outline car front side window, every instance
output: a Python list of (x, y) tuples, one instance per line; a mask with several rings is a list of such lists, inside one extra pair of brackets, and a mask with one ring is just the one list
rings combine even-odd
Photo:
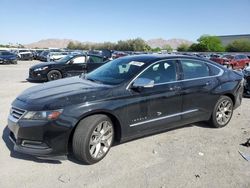
[(169, 60), (157, 63), (156, 63), (152, 65), (143, 72), (138, 78), (145, 78), (153, 80), (155, 84), (159, 84), (176, 81), (176, 65), (175, 67), (176, 62), (173, 60)]
[(85, 57), (83, 56), (79, 56), (81, 57), (77, 57), (73, 59), (73, 64), (81, 64), (85, 63)]

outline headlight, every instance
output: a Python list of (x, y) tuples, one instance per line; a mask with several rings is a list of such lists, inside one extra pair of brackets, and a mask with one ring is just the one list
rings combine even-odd
[(48, 66), (45, 67), (39, 68), (38, 68), (33, 71), (42, 71), (48, 69)]
[(59, 117), (63, 110), (61, 109), (57, 110), (49, 111), (28, 111), (22, 118), (22, 119), (29, 120), (55, 120)]

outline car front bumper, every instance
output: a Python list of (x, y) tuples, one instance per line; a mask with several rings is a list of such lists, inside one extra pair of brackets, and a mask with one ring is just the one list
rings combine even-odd
[(35, 156), (39, 158), (54, 159), (64, 159), (68, 152), (68, 142), (71, 129), (70, 127), (66, 127), (59, 124), (55, 121), (50, 122), (48, 121), (26, 120), (17, 120), (10, 115), (9, 114), (8, 121), (8, 128), (10, 131), (9, 136), (10, 140), (14, 143), (14, 151), (31, 155)]
[(3, 60), (0, 60), (0, 64), (17, 64), (17, 60), (15, 59), (7, 59)]
[(45, 81), (49, 80), (47, 78), (47, 73), (43, 71), (35, 71), (30, 69), (29, 72), (29, 77), (25, 80), (32, 82), (41, 81)]

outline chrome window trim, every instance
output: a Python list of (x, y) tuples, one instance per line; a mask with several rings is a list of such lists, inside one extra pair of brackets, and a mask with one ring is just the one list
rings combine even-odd
[(152, 122), (161, 120), (177, 116), (186, 114), (198, 111), (198, 109), (192, 109), (194, 110), (190, 110), (174, 114), (169, 115), (156, 118), (144, 121), (129, 125), (131, 127), (137, 126), (143, 124)]
[(217, 75), (201, 77), (189, 79), (178, 80), (174, 81), (161, 83), (155, 84), (154, 85), (154, 86), (163, 85), (171, 83), (175, 83), (187, 81), (199, 80), (200, 79), (210, 78), (217, 77), (221, 76), (224, 72), (224, 70), (218, 66), (215, 65), (207, 61), (204, 61), (196, 59), (180, 58), (173, 58), (169, 59), (166, 59), (157, 61), (151, 64), (143, 70), (134, 78), (130, 81), (126, 88), (127, 91), (129, 89), (131, 85), (134, 81), (136, 79), (144, 72), (149, 68), (154, 65), (154, 64), (159, 63), (170, 60), (174, 60), (178, 61), (185, 60), (189, 60), (201, 62), (208, 64), (220, 70), (220, 71)]

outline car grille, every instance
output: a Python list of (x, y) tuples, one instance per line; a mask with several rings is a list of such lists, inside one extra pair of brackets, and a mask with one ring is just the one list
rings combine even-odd
[(10, 111), (10, 115), (14, 118), (18, 120), (23, 116), (26, 111), (22, 109), (14, 107), (12, 107)]

